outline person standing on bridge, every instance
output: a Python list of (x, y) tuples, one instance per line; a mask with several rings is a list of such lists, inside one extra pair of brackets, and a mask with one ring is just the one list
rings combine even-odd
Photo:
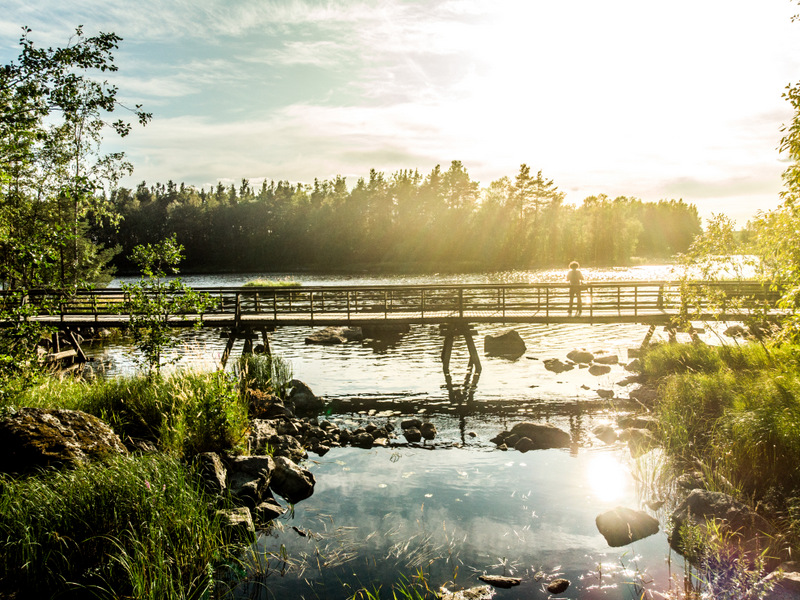
[(580, 315), (582, 311), (582, 304), (581, 289), (583, 282), (583, 276), (579, 269), (580, 265), (577, 261), (574, 261), (569, 264), (569, 271), (567, 275), (567, 280), (569, 284), (569, 316), (572, 315), (573, 302), (577, 296), (577, 311), (576, 315)]

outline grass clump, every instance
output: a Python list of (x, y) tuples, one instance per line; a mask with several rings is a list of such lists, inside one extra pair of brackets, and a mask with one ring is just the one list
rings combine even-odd
[(249, 389), (254, 389), (282, 396), (288, 388), (293, 377), (291, 365), (278, 356), (267, 354), (245, 354), (240, 357), (235, 366), (234, 371), (238, 379), (242, 393)]
[(273, 288), (286, 287), (299, 287), (302, 285), (298, 282), (293, 280), (273, 280), (261, 278), (256, 278), (245, 283), (243, 287)]
[(225, 542), (218, 521), (210, 514), (207, 499), (190, 472), (175, 459), (164, 455), (146, 455), (138, 457), (120, 456), (106, 461), (20, 479), (0, 476), (0, 585), (5, 591), (23, 590), (32, 597), (163, 598), (205, 598), (212, 588), (214, 568)]
[(223, 373), (181, 372), (168, 377), (156, 376), (139, 376), (87, 382), (81, 381), (59, 381), (49, 378), (15, 396), (9, 403), (21, 406), (82, 410), (107, 422), (122, 439), (130, 438), (151, 441), (160, 450), (177, 457), (189, 457), (200, 452), (233, 449), (243, 442), (248, 426), (247, 404), (239, 392), (236, 380)]
[(788, 345), (768, 347), (755, 342), (741, 345), (715, 347), (696, 344), (659, 346), (647, 352), (642, 362), (644, 377), (659, 384), (659, 399), (654, 409), (659, 419), (663, 443), (669, 454), (694, 465), (701, 464), (720, 481), (728, 481), (730, 490), (737, 490), (739, 499), (761, 507), (780, 522), (797, 547), (800, 536), (800, 503), (795, 500), (800, 494), (800, 404), (800, 347)]

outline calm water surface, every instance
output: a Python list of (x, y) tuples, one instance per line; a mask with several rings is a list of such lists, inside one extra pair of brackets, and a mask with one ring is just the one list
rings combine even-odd
[[(618, 384), (627, 374), (621, 365), (599, 378), (582, 369), (556, 375), (543, 368), (544, 358), (563, 358), (574, 347), (616, 354), (627, 363), (627, 349), (640, 344), (648, 328), (638, 325), (514, 325), (528, 347), (524, 355), (515, 360), (482, 355), (482, 336), (507, 329), (508, 325), (477, 325), (477, 343), (484, 369), (475, 388), (461, 391), (458, 403), (445, 383), (440, 358), (442, 339), (436, 326), (413, 326), (408, 334), (385, 343), (362, 342), (329, 347), (305, 345), (311, 327), (280, 327), (270, 335), (272, 350), (290, 363), (296, 376), (329, 401), (328, 419), (351, 428), (370, 422), (396, 424), (409, 415), (421, 415), (437, 424), (436, 449), (405, 446), (367, 450), (348, 448), (334, 449), (323, 457), (312, 455), (306, 466), (317, 475), (315, 494), (278, 520), (278, 527), (258, 540), (262, 556), (252, 567), (251, 578), (236, 589), (239, 597), (272, 598), (350, 598), (360, 587), (389, 586), (403, 574), (410, 578), (420, 569), (431, 586), (468, 587), (479, 584), (478, 574), (522, 576), (522, 586), (498, 592), (498, 599), (547, 598), (545, 584), (558, 575), (573, 582), (562, 598), (639, 598), (642, 592), (668, 591), (681, 559), (670, 554), (663, 530), (658, 534), (624, 548), (609, 548), (593, 522), (598, 514), (619, 505), (638, 509), (656, 493), (648, 483), (658, 460), (651, 453), (634, 461), (625, 445), (606, 446), (590, 433), (596, 424), (612, 422), (622, 402), (602, 400), (597, 389), (613, 390), (616, 398), (627, 399), (628, 389)], [(264, 273), (183, 277), (190, 286), (237, 286), (255, 278), (288, 279), (308, 285), (362, 285), (563, 281), (565, 270), (461, 275), (399, 277), (282, 275)], [(548, 421), (570, 432), (579, 443), (571, 449), (523, 453), (497, 451), (489, 438), (523, 420)], [(181, 332), (180, 367), (215, 368), (225, 343), (217, 331)], [(136, 369), (136, 354), (123, 339), (91, 346), (95, 369), (111, 376)], [(582, 271), (589, 280), (674, 279), (671, 266)], [(450, 362), (454, 381), (459, 382), (469, 360), (465, 344), (458, 339)]]

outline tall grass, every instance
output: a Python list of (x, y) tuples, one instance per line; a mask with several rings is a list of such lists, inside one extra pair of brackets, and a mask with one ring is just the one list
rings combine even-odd
[(161, 450), (178, 457), (187, 457), (199, 452), (231, 449), (243, 442), (247, 427), (247, 404), (238, 391), (236, 381), (224, 373), (180, 372), (168, 377), (152, 377), (140, 376), (88, 382), (78, 381), (57, 381), (48, 377), (38, 385), (21, 392), (8, 402), (21, 406), (76, 409), (95, 415), (108, 423), (119, 436), (151, 441)]
[(235, 372), (238, 378), (243, 394), (248, 389), (255, 389), (281, 396), (285, 393), (293, 376), (291, 365), (278, 356), (267, 354), (247, 354), (240, 357), (235, 367)]
[(224, 542), (219, 523), (210, 515), (208, 501), (190, 473), (172, 457), (149, 455), (138, 457), (117, 457), (107, 461), (21, 479), (0, 476), (0, 589), (25, 591), (26, 597), (171, 598), (200, 598), (206, 596), (213, 584), (214, 566)]
[(800, 348), (787, 345), (769, 348), (756, 343), (734, 346), (711, 347), (697, 344), (660, 346), (648, 352), (642, 361), (645, 376), (659, 384), (659, 400), (655, 407), (659, 420), (664, 447), (672, 455), (704, 466), (720, 481), (728, 481), (730, 489), (739, 491), (740, 499), (768, 506), (772, 516), (781, 519), (797, 544), (800, 539), (800, 503), (795, 500), (800, 494), (800, 394)]

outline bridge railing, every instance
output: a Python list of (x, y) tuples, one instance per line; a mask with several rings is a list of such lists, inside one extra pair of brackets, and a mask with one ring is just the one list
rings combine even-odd
[[(307, 286), (264, 288), (242, 287), (214, 287), (194, 288), (198, 292), (206, 294), (215, 302), (205, 315), (231, 315), (237, 318), (255, 317), (276, 320), (304, 319), (312, 322), (316, 319), (418, 319), (487, 318), (500, 320), (504, 317), (524, 318), (565, 316), (569, 308), (569, 285), (560, 283), (517, 284), (382, 286)], [(717, 307), (747, 311), (774, 305), (778, 294), (758, 282), (691, 283), (684, 287), (676, 281), (632, 282), (591, 282), (582, 287), (581, 293), (583, 316), (644, 316), (656, 314), (677, 314), (684, 303), (689, 302), (699, 312)], [(0, 292), (0, 303), (26, 302), (43, 315), (59, 315), (63, 317), (95, 317), (127, 314), (127, 296), (122, 289), (107, 288), (99, 290), (80, 290), (70, 293), (34, 290), (22, 299), (12, 292)]]

